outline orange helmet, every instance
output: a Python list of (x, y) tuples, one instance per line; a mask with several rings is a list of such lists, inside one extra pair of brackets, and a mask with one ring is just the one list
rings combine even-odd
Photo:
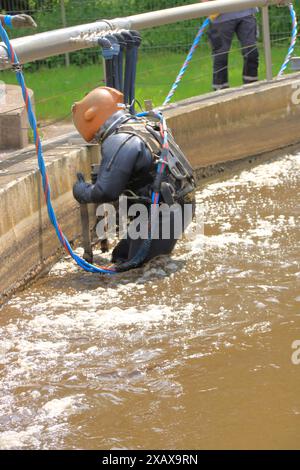
[(98, 87), (85, 96), (81, 101), (75, 103), (72, 108), (73, 120), (75, 126), (83, 138), (88, 142), (92, 141), (97, 132), (109, 117), (119, 110), (118, 104), (123, 103), (124, 98), (122, 93), (115, 89), (107, 87)]

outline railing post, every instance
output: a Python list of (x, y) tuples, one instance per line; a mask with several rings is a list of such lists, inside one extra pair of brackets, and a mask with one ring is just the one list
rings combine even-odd
[(271, 43), (270, 34), (269, 13), (269, 7), (265, 5), (262, 9), (263, 32), (264, 50), (265, 57), (266, 71), (266, 80), (271, 81), (273, 77), (272, 70), (272, 64)]
[[(61, 8), (61, 12), (62, 24), (65, 29), (67, 25), (66, 17), (65, 0), (60, 0)], [(65, 64), (67, 67), (70, 66), (70, 56), (67, 52), (65, 55)]]

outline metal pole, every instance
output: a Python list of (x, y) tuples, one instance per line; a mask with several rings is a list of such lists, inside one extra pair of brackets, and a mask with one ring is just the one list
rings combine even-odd
[[(216, 13), (223, 13), (241, 10), (252, 7), (264, 7), (267, 5), (278, 4), (281, 0), (217, 0), (210, 2), (198, 3), (151, 12), (141, 14), (122, 18), (118, 18), (108, 21), (104, 20), (88, 24), (71, 27), (20, 38), (14, 39), (12, 43), (22, 63), (25, 63), (57, 55), (84, 49), (91, 46), (82, 42), (75, 42), (73, 39), (85, 34), (98, 33), (114, 28), (135, 29), (141, 30), (147, 28), (174, 23), (178, 21), (193, 19), (198, 18)], [(1, 42), (0, 47), (0, 69), (9, 68), (5, 46)]]
[[(67, 25), (66, 17), (65, 0), (60, 0), (61, 8), (61, 10), (62, 24), (65, 29)], [(68, 68), (70, 65), (70, 58), (69, 53), (66, 53), (65, 56), (65, 64)]]
[(272, 62), (271, 45), (270, 32), (269, 15), (269, 11), (268, 6), (266, 6), (262, 8), (263, 31), (264, 49), (265, 56), (266, 72), (266, 80), (271, 81), (273, 77), (272, 70)]
[(106, 85), (107, 83), (107, 79), (106, 66), (106, 62), (104, 58), (102, 58), (103, 75), (104, 84)]

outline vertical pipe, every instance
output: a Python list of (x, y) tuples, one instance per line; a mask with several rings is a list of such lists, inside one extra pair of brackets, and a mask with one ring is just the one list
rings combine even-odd
[(103, 56), (102, 60), (103, 72), (103, 77), (105, 85), (106, 87), (107, 85), (107, 75), (106, 66), (106, 62)]
[(265, 5), (262, 9), (263, 31), (264, 49), (266, 68), (266, 80), (271, 81), (273, 77), (272, 70), (272, 64), (271, 43), (270, 34), (269, 13), (269, 7)]
[[(65, 29), (67, 25), (66, 17), (65, 2), (64, 0), (60, 0), (61, 8), (61, 12), (62, 24)], [(70, 58), (69, 53), (66, 53), (65, 56), (65, 64), (68, 68), (70, 65)]]

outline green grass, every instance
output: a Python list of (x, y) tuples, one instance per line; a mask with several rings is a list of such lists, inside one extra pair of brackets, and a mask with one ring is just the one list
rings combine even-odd
[[(35, 72), (25, 72), (26, 84), (34, 90), (38, 121), (66, 119), (70, 118), (70, 110), (73, 102), (80, 99), (90, 90), (96, 86), (103, 85), (103, 74), (102, 65), (99, 60), (99, 65), (90, 65), (83, 67), (74, 66), (51, 69), (43, 68)], [(155, 105), (160, 105), (167, 94), (184, 60), (184, 54), (165, 52), (152, 53), (142, 52), (140, 56), (137, 81), (137, 98), (142, 104), (144, 99), (152, 99)], [(211, 91), (212, 64), (208, 45), (203, 44), (197, 51), (175, 95), (173, 101), (205, 93)], [(242, 57), (235, 42), (230, 58), (230, 86), (237, 86), (241, 84), (242, 66)], [(272, 52), (273, 56), (274, 74), (278, 72), (283, 61), (287, 48), (273, 48)], [(0, 72), (0, 79), (7, 83), (17, 83), (12, 71)], [(263, 53), (261, 50), (259, 74), (260, 79), (265, 78), (265, 67)]]

